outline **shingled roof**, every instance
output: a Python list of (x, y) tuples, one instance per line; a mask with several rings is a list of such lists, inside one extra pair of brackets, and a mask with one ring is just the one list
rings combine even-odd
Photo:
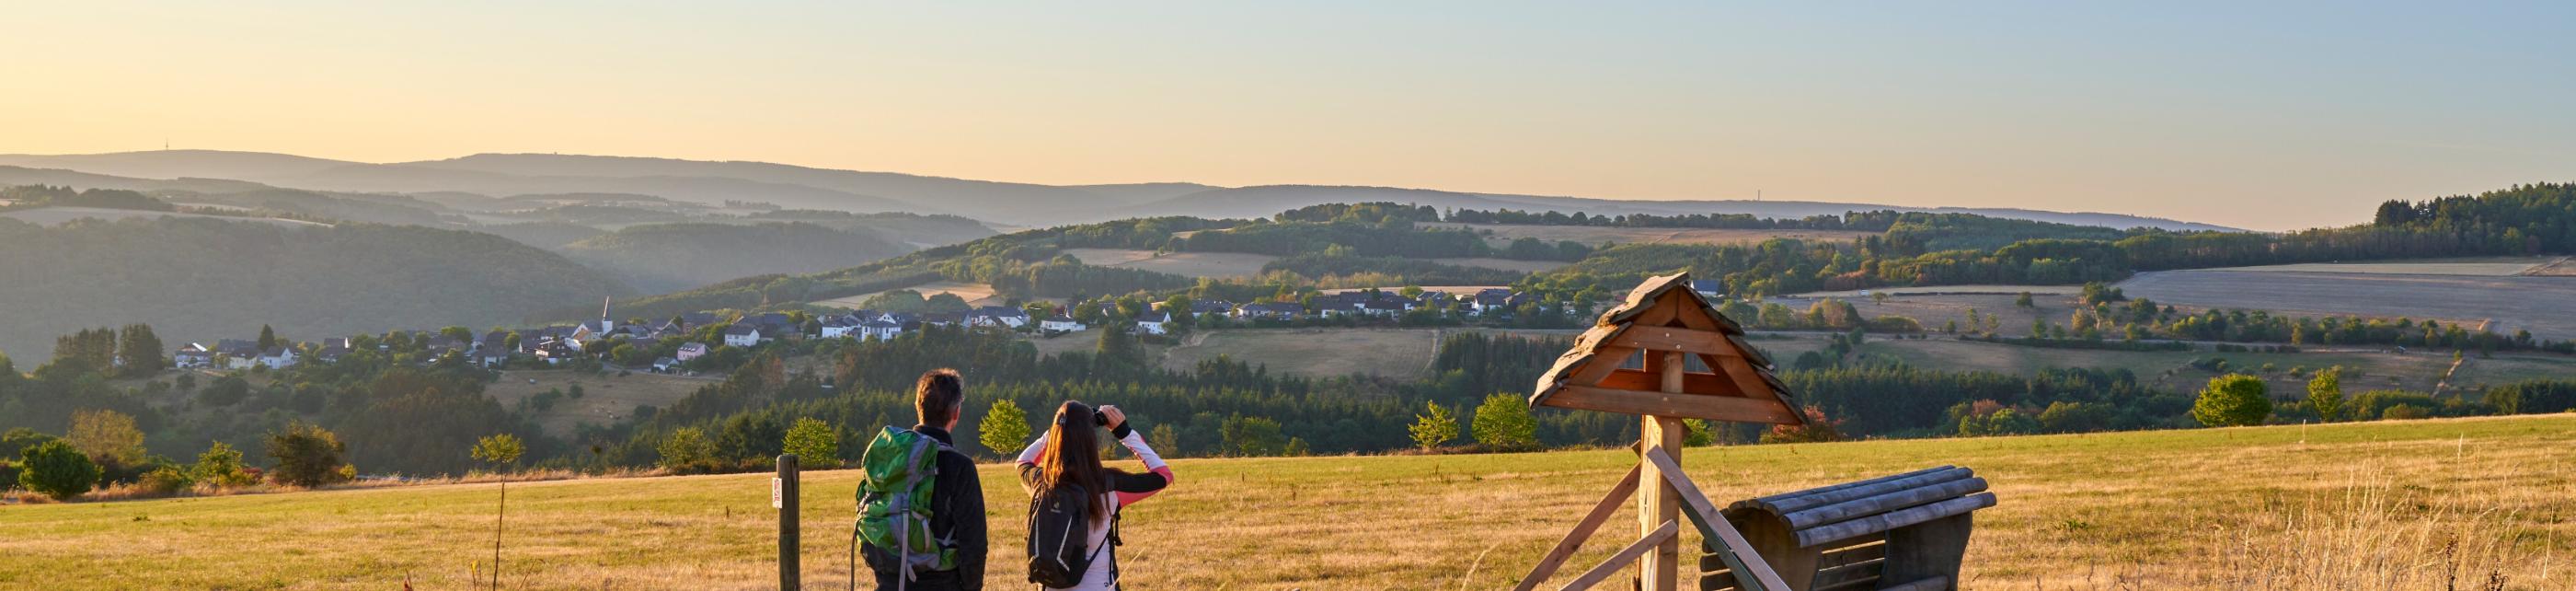
[[(1771, 361), (1743, 338), (1744, 330), (1691, 289), (1687, 272), (1648, 279), (1630, 292), (1620, 305), (1613, 307), (1540, 377), (1529, 403), (1534, 405), (1739, 422), (1804, 425), (1804, 417), (1786, 385), (1773, 374)], [(1665, 392), (1661, 374), (1620, 367), (1641, 351), (1678, 351), (1699, 359), (1709, 372), (1685, 371), (1679, 392)]]

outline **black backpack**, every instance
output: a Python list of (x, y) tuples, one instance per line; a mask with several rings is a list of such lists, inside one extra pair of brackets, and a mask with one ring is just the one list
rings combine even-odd
[(1115, 545), (1116, 512), (1110, 516), (1112, 534), (1100, 549), (1087, 551), (1089, 514), (1093, 507), (1094, 497), (1080, 485), (1064, 484), (1033, 495), (1029, 511), (1027, 548), (1029, 581), (1051, 588), (1070, 588), (1082, 584), (1084, 576), (1099, 553)]

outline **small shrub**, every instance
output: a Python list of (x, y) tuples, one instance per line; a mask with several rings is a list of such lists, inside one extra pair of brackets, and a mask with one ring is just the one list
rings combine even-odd
[(1535, 435), (1536, 423), (1523, 399), (1511, 393), (1496, 393), (1491, 395), (1476, 409), (1471, 426), (1473, 436), (1478, 443), (1495, 450), (1516, 450), (1535, 449), (1539, 444)]
[(267, 455), (277, 462), (273, 475), (278, 482), (296, 486), (310, 487), (343, 482), (354, 476), (354, 468), (346, 464), (344, 457), (346, 450), (345, 446), (335, 434), (316, 425), (298, 422), (289, 426), (286, 431), (270, 434), (267, 438)]
[(808, 416), (796, 420), (788, 429), (783, 440), (783, 451), (798, 456), (800, 469), (813, 468), (838, 467), (840, 463), (838, 452), (839, 440), (837, 432), (826, 422)]
[(1417, 421), (1407, 429), (1412, 442), (1419, 448), (1427, 451), (1453, 440), (1458, 436), (1459, 424), (1453, 413), (1435, 402), (1427, 403), (1427, 413), (1422, 415), (1417, 415)]
[(68, 500), (89, 492), (101, 476), (101, 468), (78, 450), (66, 442), (57, 440), (45, 442), (23, 451), (20, 463), (19, 483), (24, 488), (60, 500)]
[(2213, 378), (2200, 394), (2191, 411), (2191, 416), (2205, 426), (2246, 426), (2262, 424), (2271, 414), (2272, 410), (2265, 383), (2260, 378), (2241, 374), (2231, 374)]
[(191, 487), (194, 483), (187, 474), (175, 466), (163, 465), (145, 474), (137, 481), (142, 489), (153, 496), (172, 496)]
[(243, 453), (223, 442), (216, 442), (205, 452), (200, 455), (196, 463), (191, 466), (190, 475), (194, 481), (218, 487), (236, 487), (247, 486), (257, 481), (257, 476), (242, 464)]
[(2430, 417), (2431, 413), (2428, 409), (2410, 404), (2401, 403), (2386, 408), (2380, 415), (2382, 420), (2411, 420), (2422, 419)]

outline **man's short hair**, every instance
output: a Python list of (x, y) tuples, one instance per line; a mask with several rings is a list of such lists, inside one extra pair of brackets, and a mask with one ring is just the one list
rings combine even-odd
[(958, 372), (952, 369), (943, 368), (929, 371), (921, 375), (917, 384), (915, 405), (921, 423), (927, 425), (942, 425), (958, 416), (963, 397), (962, 388), (962, 378)]

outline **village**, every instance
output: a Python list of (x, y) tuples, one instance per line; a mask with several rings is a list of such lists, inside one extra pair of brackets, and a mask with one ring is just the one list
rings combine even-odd
[[(1247, 327), (1287, 327), (1320, 321), (1343, 325), (1392, 324), (1409, 314), (1431, 314), (1448, 321), (1490, 319), (1519, 311), (1579, 318), (1586, 310), (1578, 306), (1543, 307), (1535, 294), (1490, 287), (1464, 294), (1410, 287), (1400, 290), (1359, 289), (1309, 294), (1298, 301), (1239, 303), (1222, 300), (1181, 300), (1154, 302), (1136, 313), (1123, 313), (1114, 300), (1062, 305), (1042, 301), (1020, 306), (989, 305), (951, 312), (899, 312), (861, 309), (850, 310), (766, 312), (706, 311), (683, 313), (657, 323), (638, 319), (616, 320), (612, 301), (604, 301), (599, 318), (581, 323), (516, 329), (496, 328), (477, 334), (462, 326), (431, 330), (395, 330), (379, 335), (335, 337), (316, 342), (222, 338), (210, 344), (190, 341), (170, 353), (173, 368), (233, 371), (254, 369), (281, 370), (307, 361), (334, 363), (360, 346), (388, 352), (403, 342), (425, 353), (429, 364), (454, 356), (485, 369), (554, 367), (578, 360), (602, 361), (635, 371), (691, 375), (715, 369), (692, 363), (724, 348), (749, 349), (771, 342), (816, 339), (888, 340), (932, 327), (1003, 330), (1045, 339), (1107, 327), (1149, 337), (1228, 324)], [(1691, 286), (1705, 297), (1718, 298), (1719, 282), (1699, 280)]]

